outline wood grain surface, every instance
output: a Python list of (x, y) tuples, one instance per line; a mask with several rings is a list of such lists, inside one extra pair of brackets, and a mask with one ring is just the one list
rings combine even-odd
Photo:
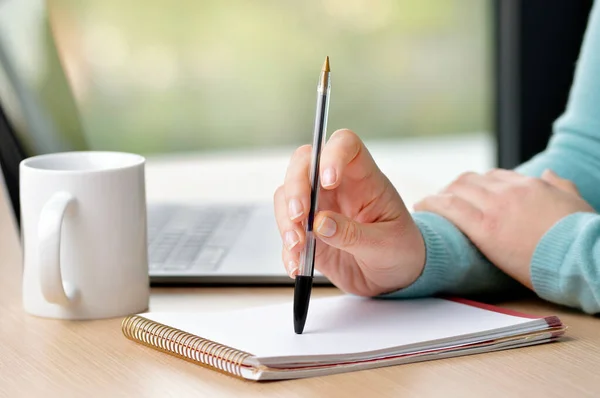
[[(569, 328), (564, 339), (557, 343), (513, 350), (300, 380), (260, 383), (241, 380), (210, 370), (142, 346), (124, 338), (120, 329), (121, 319), (90, 321), (65, 321), (37, 318), (26, 314), (21, 307), (21, 259), (18, 239), (5, 200), (0, 200), (0, 397), (218, 397), (223, 396), (300, 397), (517, 397), (600, 396), (600, 319), (551, 305), (533, 298), (496, 303), (507, 307), (540, 315), (557, 314)], [(246, 307), (291, 299), (292, 288), (258, 288), (158, 288), (153, 290), (150, 309), (154, 311), (166, 310), (193, 311), (200, 309), (214, 310)], [(334, 288), (315, 289), (315, 296), (341, 294)]]

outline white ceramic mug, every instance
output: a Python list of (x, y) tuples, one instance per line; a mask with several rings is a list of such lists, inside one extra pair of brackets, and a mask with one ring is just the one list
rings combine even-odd
[(124, 153), (91, 151), (54, 153), (25, 159), (20, 165), (20, 197), (22, 242), (24, 249), (23, 292), (23, 306), (28, 313), (44, 317), (67, 319), (95, 319), (122, 316), (147, 310), (149, 299), (149, 286), (147, 240), (147, 223), (144, 166), (146, 160), (139, 155)]

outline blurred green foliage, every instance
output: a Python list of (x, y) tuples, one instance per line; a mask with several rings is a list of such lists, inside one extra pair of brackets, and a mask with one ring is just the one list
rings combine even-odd
[(154, 152), (204, 150), (228, 147), (299, 144), (311, 141), (317, 79), (324, 56), (330, 55), (332, 71), (332, 94), (330, 106), (329, 131), (344, 127), (353, 129), (366, 139), (449, 134), (489, 131), (491, 100), (489, 2), (479, 0), (185, 0), (171, 1), (165, 0), (52, 0), (50, 4), (59, 48), (66, 61), (88, 140), (93, 148), (125, 150), (148, 154)]

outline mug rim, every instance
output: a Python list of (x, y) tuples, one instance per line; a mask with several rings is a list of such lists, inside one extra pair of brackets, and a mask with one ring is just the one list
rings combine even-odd
[[(20, 166), (26, 169), (37, 172), (64, 174), (71, 174), (76, 173), (80, 174), (103, 173), (124, 170), (137, 167), (144, 164), (146, 160), (143, 156), (134, 153), (115, 151), (66, 151), (64, 152), (57, 152), (31, 156), (21, 161)], [(74, 168), (61, 168), (43, 167), (35, 163), (47, 161), (49, 159), (60, 158), (67, 159), (79, 157), (93, 157), (95, 156), (110, 156), (122, 158), (122, 162), (117, 165), (109, 165), (96, 167)]]

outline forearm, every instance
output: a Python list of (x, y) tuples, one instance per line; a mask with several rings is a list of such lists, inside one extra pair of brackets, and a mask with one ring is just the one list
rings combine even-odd
[(426, 262), (422, 274), (414, 283), (407, 287), (386, 295), (388, 297), (400, 298), (421, 297), (444, 294), (451, 295), (465, 295), (504, 292), (522, 288), (519, 284), (489, 262), (464, 234), (450, 222), (437, 214), (426, 212), (417, 212), (412, 215), (424, 238), (426, 250)]
[[(555, 123), (553, 135), (546, 150), (520, 166), (515, 170), (526, 175), (539, 177), (545, 169), (551, 169), (560, 176), (574, 182), (582, 196), (596, 211), (600, 210), (600, 113), (598, 109), (600, 102), (600, 4), (596, 3), (593, 8), (580, 55), (566, 111)], [(531, 263), (531, 277), (536, 293), (550, 301), (583, 309), (588, 312), (598, 311), (600, 252), (596, 242), (600, 237), (599, 216), (586, 214), (568, 217), (555, 225), (541, 240)], [(410, 286), (392, 294), (395, 298), (448, 293), (461, 294), (498, 291), (505, 291), (514, 287), (516, 283), (492, 265), (460, 231), (444, 218), (427, 213), (415, 213), (414, 218), (422, 232), (426, 243), (427, 260), (422, 274), (418, 280)], [(554, 246), (562, 248), (558, 253), (552, 251)], [(566, 233), (568, 228), (572, 228), (573, 236)]]
[(576, 213), (562, 219), (549, 231), (543, 237), (535, 250), (531, 264), (531, 276), (534, 289), (539, 296), (549, 301), (580, 309), (591, 314), (600, 313), (600, 216), (592, 213)]

